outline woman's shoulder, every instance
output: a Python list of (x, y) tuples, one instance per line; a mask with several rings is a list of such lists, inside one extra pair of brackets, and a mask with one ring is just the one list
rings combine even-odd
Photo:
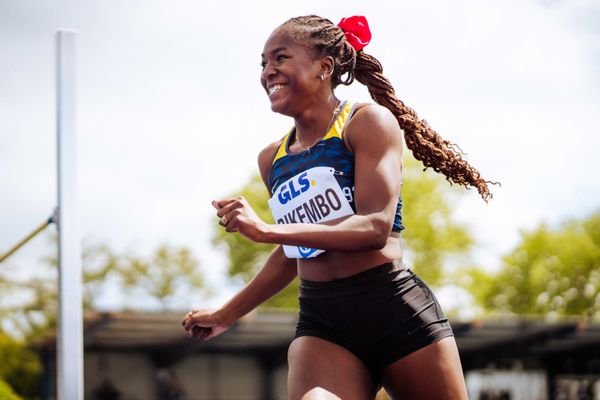
[(368, 123), (378, 122), (379, 123), (393, 123), (397, 124), (397, 121), (391, 111), (385, 107), (375, 103), (367, 102), (357, 102), (355, 105), (355, 111), (349, 123), (353, 122), (356, 124), (357, 122)]
[(351, 148), (357, 142), (364, 138), (364, 140), (372, 140), (375, 136), (385, 141), (385, 138), (397, 138), (401, 137), (401, 130), (397, 120), (393, 113), (385, 107), (374, 103), (356, 103), (355, 107), (355, 111), (348, 123), (346, 130), (346, 136)]
[(258, 164), (260, 173), (264, 183), (268, 186), (268, 178), (271, 171), (273, 161), (275, 156), (285, 137), (285, 136), (280, 139), (269, 144), (259, 152), (258, 159)]

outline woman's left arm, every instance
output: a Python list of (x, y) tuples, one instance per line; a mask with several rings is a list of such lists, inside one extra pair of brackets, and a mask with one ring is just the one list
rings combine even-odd
[(402, 133), (394, 116), (385, 108), (375, 105), (367, 105), (360, 109), (348, 124), (345, 134), (355, 156), (355, 187), (354, 194), (356, 209), (356, 214), (319, 224), (267, 224), (260, 220), (242, 197), (217, 201), (219, 209), (217, 215), (228, 220), (226, 230), (232, 232), (236, 231), (254, 241), (341, 251), (359, 251), (377, 249), (384, 247), (392, 227), (397, 202), (400, 194), (401, 178)]

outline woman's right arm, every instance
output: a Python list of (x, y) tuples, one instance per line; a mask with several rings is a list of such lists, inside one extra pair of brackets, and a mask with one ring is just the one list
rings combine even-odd
[(281, 246), (278, 246), (268, 259), (262, 268), (253, 279), (249, 282), (247, 286), (223, 306), (218, 312), (222, 315), (224, 320), (234, 322), (288, 286), (297, 275), (297, 269), (296, 260), (288, 258), (285, 256)]
[(287, 258), (284, 254), (282, 247), (278, 246), (268, 259), (263, 267), (245, 287), (219, 309), (213, 312), (206, 312), (200, 311), (189, 313), (184, 320), (184, 324), (187, 335), (206, 340), (213, 338), (230, 328), (236, 321), (288, 286), (297, 275), (296, 260)]
[[(288, 286), (297, 275), (297, 263), (295, 259), (291, 259), (286, 257), (281, 246), (278, 246), (269, 257), (262, 268), (251, 281), (237, 294), (219, 309), (214, 312), (192, 312), (187, 314), (183, 322), (187, 334), (203, 340), (207, 340), (218, 335), (228, 329), (233, 323)], [(276, 150), (281, 142), (275, 142), (265, 148), (260, 154), (258, 159), (260, 172), (266, 186), (268, 187), (268, 177), (270, 173), (272, 160)]]

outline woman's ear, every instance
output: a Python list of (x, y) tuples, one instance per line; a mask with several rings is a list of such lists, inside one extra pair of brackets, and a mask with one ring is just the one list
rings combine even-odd
[(333, 58), (330, 56), (326, 56), (321, 59), (321, 74), (325, 77), (329, 77), (333, 74), (334, 70), (334, 66), (335, 64)]

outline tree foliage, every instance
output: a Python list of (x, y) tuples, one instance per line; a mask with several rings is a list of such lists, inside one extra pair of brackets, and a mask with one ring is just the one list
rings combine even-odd
[[(192, 295), (195, 290), (204, 287), (203, 279), (198, 269), (199, 264), (188, 248), (171, 248), (162, 244), (150, 258), (146, 259), (135, 256), (124, 256), (117, 264), (116, 276), (120, 282), (127, 297), (131, 297), (151, 300), (156, 304), (155, 308), (164, 309), (176, 308), (176, 300)], [(134, 302), (130, 306), (139, 307), (139, 302)]]
[[(225, 247), (229, 259), (228, 274), (233, 277), (239, 277), (245, 282), (249, 281), (263, 264), (268, 256), (276, 246), (269, 244), (259, 243), (255, 243), (236, 233), (232, 234), (228, 233), (217, 224), (215, 218), (215, 233), (213, 237), (213, 244)], [(254, 175), (246, 185), (235, 195), (241, 195), (247, 199), (259, 217), (264, 221), (270, 224), (274, 222), (267, 203), (269, 195), (261, 178), (259, 175)]]
[(27, 348), (24, 342), (16, 340), (5, 334), (0, 332), (0, 399), (20, 399), (12, 390), (27, 398), (33, 399), (39, 396), (39, 389), (41, 386), (42, 368), (36, 354)]
[(421, 163), (411, 157), (407, 157), (404, 164), (402, 193), (403, 201), (403, 220), (406, 230), (402, 232), (403, 248), (407, 264), (425, 281), (432, 286), (438, 286), (448, 283), (453, 279), (453, 275), (445, 273), (450, 264), (468, 264), (470, 252), (474, 244), (474, 240), (465, 224), (457, 221), (453, 213), (455, 204), (464, 193), (462, 188), (452, 187), (447, 183), (442, 175), (435, 173), (431, 170), (424, 171)]
[[(122, 308), (168, 309), (177, 307), (176, 299), (182, 301), (192, 295), (199, 296), (204, 282), (198, 268), (198, 262), (187, 248), (161, 245), (148, 258), (130, 254), (117, 254), (105, 245), (91, 245), (84, 243), (82, 253), (83, 275), (83, 305), (86, 310), (97, 308), (99, 302), (108, 289), (123, 295)], [(7, 388), (2, 387), (2, 380), (6, 381), (18, 394), (28, 399), (40, 398), (41, 390), (41, 366), (36, 354), (26, 349), (27, 341), (56, 326), (58, 311), (58, 282), (57, 259), (55, 255), (46, 257), (35, 275), (19, 279), (10, 267), (0, 269), (0, 293), (4, 294), (0, 300), (0, 399), (19, 399)], [(22, 336), (26, 341), (19, 341), (4, 333), (9, 330), (12, 335)]]
[(488, 311), (503, 312), (519, 314), (546, 314), (560, 316), (584, 316), (590, 318), (600, 316), (600, 210), (587, 218), (568, 221), (554, 228), (541, 224), (530, 232), (522, 231), (520, 243), (509, 253), (503, 257), (503, 266), (497, 274), (488, 274), (482, 271), (473, 272), (471, 276), (470, 289), (479, 303)]
[[(122, 308), (169, 309), (178, 307), (176, 301), (191, 295), (201, 295), (200, 289), (204, 286), (203, 280), (198, 268), (198, 262), (189, 250), (184, 247), (179, 248), (163, 245), (156, 249), (149, 258), (131, 254), (117, 254), (105, 245), (92, 245), (84, 243), (82, 253), (83, 277), (83, 300), (84, 310), (96, 309), (108, 289), (123, 296)], [(14, 277), (10, 268), (0, 269), (0, 291), (5, 295), (0, 303), (0, 321), (5, 330), (16, 332), (25, 337), (32, 337), (48, 328), (55, 326), (58, 313), (58, 276), (56, 255), (44, 257), (43, 267), (39, 267), (36, 275), (20, 279)]]
[[(244, 282), (250, 281), (264, 263), (276, 246), (271, 244), (255, 243), (236, 233), (228, 233), (217, 224), (213, 239), (213, 243), (224, 248), (227, 253), (229, 261), (228, 270), (228, 275), (234, 279), (240, 279)], [(245, 197), (250, 203), (259, 217), (268, 223), (274, 223), (268, 204), (269, 195), (260, 176), (255, 174), (238, 194)], [(296, 279), (290, 285), (277, 295), (265, 302), (265, 306), (284, 308), (292, 308), (297, 307), (298, 279)]]
[(0, 378), (0, 400), (21, 400), (22, 398), (16, 394), (12, 388), (6, 383), (2, 380)]
[[(424, 172), (421, 163), (409, 157), (405, 162), (403, 177), (403, 216), (404, 224), (407, 228), (402, 234), (406, 259), (409, 266), (425, 279), (429, 284), (434, 286), (446, 283), (444, 272), (446, 266), (452, 263), (466, 262), (473, 241), (466, 227), (454, 219), (452, 204), (460, 194), (446, 182), (442, 176), (429, 170)], [(234, 279), (241, 279), (247, 283), (262, 266), (269, 253), (274, 249), (273, 245), (253, 243), (236, 233), (230, 234), (215, 223), (214, 243), (223, 247), (227, 253), (229, 260), (228, 274)], [(269, 195), (260, 177), (256, 174), (236, 195), (244, 196), (263, 220), (274, 223), (267, 203)], [(297, 307), (298, 284), (296, 280), (290, 286), (266, 303), (267, 306), (284, 307)]]

